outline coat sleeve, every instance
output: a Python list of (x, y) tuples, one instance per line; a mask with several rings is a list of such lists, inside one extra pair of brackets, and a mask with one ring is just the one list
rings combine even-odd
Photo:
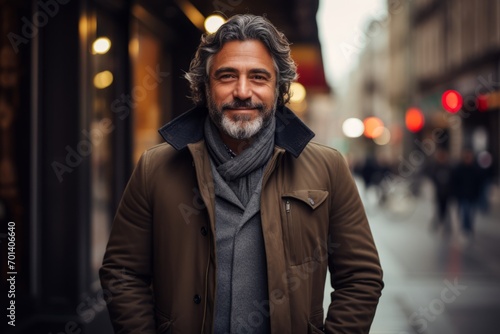
[(331, 303), (329, 307), (325, 325), (325, 333), (347, 333), (351, 334), (362, 333), (369, 333), (383, 285), (381, 268), (377, 252), (365, 212), (356, 186), (345, 161), (341, 154), (335, 151), (336, 158), (333, 166), (331, 178), (332, 182), (331, 210), (329, 228), (329, 252), (328, 263), (331, 276), (331, 283), (334, 290), (331, 295)]
[(122, 334), (129, 333), (155, 333), (155, 324), (153, 298), (151, 289), (152, 271), (152, 206), (148, 197), (147, 180), (147, 152), (141, 158), (131, 177), (125, 190), (115, 216), (103, 262), (100, 272), (100, 278), (103, 291), (108, 298), (107, 305), (112, 323), (116, 333)]

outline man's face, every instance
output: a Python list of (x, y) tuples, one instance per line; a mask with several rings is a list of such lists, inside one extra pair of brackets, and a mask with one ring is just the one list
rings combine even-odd
[(217, 127), (232, 138), (239, 139), (248, 139), (255, 135), (263, 126), (267, 125), (274, 113), (277, 99), (276, 74), (272, 57), (262, 42), (255, 40), (235, 41), (227, 42), (219, 52), (213, 57), (209, 73), (209, 84), (206, 92), (210, 117)]

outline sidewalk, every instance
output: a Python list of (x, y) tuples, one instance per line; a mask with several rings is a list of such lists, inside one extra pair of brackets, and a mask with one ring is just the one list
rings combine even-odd
[(486, 215), (478, 213), (475, 224), (476, 231), (473, 238), (468, 239), (461, 233), (454, 203), (450, 208), (452, 224), (452, 233), (448, 234), (430, 229), (434, 211), (432, 200), (432, 189), (424, 183), (422, 189), (422, 196), (418, 198), (401, 198), (395, 205), (397, 210), (385, 210), (378, 207), (368, 194), (363, 194), (369, 219), (384, 271), (385, 288), (371, 329), (371, 334), (412, 334), (416, 333), (439, 334), (498, 334), (500, 326), (500, 240), (500, 204), (496, 195), (492, 198), (491, 211)]

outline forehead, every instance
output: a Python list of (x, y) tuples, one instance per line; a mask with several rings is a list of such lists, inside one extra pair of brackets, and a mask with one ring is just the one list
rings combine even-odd
[(218, 69), (228, 67), (243, 72), (258, 68), (262, 68), (267, 70), (271, 73), (274, 73), (274, 64), (270, 53), (263, 43), (257, 40), (247, 40), (245, 41), (231, 41), (224, 44), (224, 45), (218, 53), (214, 55), (211, 65), (210, 73), (212, 73)]

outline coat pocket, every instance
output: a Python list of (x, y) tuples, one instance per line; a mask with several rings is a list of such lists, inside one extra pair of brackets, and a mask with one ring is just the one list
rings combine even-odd
[(324, 334), (324, 331), (322, 329), (318, 328), (309, 322), (308, 325), (308, 334)]
[(155, 309), (156, 325), (156, 333), (161, 334), (170, 334), (171, 332), (171, 328), (172, 320), (163, 313), (157, 309)]
[(311, 333), (323, 333), (324, 321), (324, 311), (322, 307), (319, 309), (311, 314), (308, 325), (309, 329), (308, 332)]
[(285, 193), (281, 196), (283, 201), (285, 218), (283, 222), (283, 226), (284, 240), (288, 254), (288, 256), (291, 266), (299, 265), (311, 261), (314, 255), (314, 251), (318, 245), (317, 239), (326, 239), (328, 220), (328, 215), (327, 210), (323, 210), (326, 205), (322, 205), (328, 196), (328, 192), (324, 190), (299, 190)]

